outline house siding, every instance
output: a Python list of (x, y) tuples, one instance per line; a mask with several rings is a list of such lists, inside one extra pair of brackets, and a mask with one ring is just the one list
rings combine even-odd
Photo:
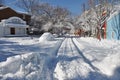
[(3, 26), (0, 26), (0, 36), (3, 36), (4, 30)]
[(0, 22), (0, 29), (1, 27), (0, 32), (0, 36), (26, 36), (27, 35), (27, 31), (26, 30), (29, 26), (25, 24), (27, 23), (20, 18), (18, 17), (11, 17), (11, 18), (3, 20)]
[(107, 39), (111, 39), (109, 40), (113, 39), (116, 40), (120, 40), (120, 12), (114, 15), (109, 19), (107, 21)]
[[(26, 27), (27, 28), (29, 28), (29, 24), (31, 20), (31, 15), (24, 13), (20, 13), (9, 7), (3, 6), (4, 5), (0, 6), (0, 7), (4, 7), (0, 9), (0, 37), (3, 36), (12, 36), (10, 35), (14, 36), (19, 35), (21, 36), (24, 35), (22, 36), (27, 35)], [(19, 21), (22, 21), (22, 23), (20, 22), (19, 24)], [(7, 21), (9, 22), (6, 22)]]
[(10, 28), (8, 27), (4, 27), (4, 35), (10, 35)]
[(26, 28), (15, 28), (16, 34), (17, 35), (25, 35), (26, 34), (27, 36), (26, 32)]

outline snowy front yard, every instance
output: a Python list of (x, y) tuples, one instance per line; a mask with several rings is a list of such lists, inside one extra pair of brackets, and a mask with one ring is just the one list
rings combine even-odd
[(55, 38), (51, 35), (49, 33), (49, 37), (45, 35), (40, 38), (35, 38), (31, 39), (30, 37), (22, 37), (0, 38), (0, 80), (120, 80), (120, 51), (119, 53), (120, 47), (120, 41), (116, 41), (112, 40), (111, 41), (107, 40), (103, 40), (99, 41), (97, 39), (91, 38), (79, 38), (75, 37), (71, 38), (72, 37), (64, 38)]

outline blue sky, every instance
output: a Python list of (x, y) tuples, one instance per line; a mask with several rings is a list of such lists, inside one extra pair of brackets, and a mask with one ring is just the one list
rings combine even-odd
[(53, 5), (57, 6), (61, 6), (66, 8), (72, 12), (73, 14), (77, 15), (81, 13), (81, 6), (83, 3), (87, 3), (87, 0), (43, 0), (41, 1), (47, 2)]
[[(73, 15), (79, 15), (81, 12), (81, 6), (83, 3), (87, 3), (87, 0), (41, 0), (42, 2), (46, 2), (54, 6), (60, 6), (66, 8), (71, 11)], [(21, 10), (17, 8), (12, 4), (17, 0), (6, 0), (6, 1), (8, 5), (13, 7), (15, 9)]]

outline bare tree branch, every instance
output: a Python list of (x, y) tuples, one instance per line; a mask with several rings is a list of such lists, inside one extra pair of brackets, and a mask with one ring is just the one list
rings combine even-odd
[(26, 11), (31, 14), (33, 14), (34, 10), (35, 10), (36, 6), (40, 4), (40, 1), (38, 0), (18, 0), (16, 4), (16, 6)]

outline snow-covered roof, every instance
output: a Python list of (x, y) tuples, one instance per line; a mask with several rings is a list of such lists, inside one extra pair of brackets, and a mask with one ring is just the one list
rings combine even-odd
[(8, 6), (1, 6), (0, 9), (1, 10), (8, 8), (12, 9), (13, 10), (17, 13), (19, 14), (23, 14), (30, 15), (28, 12), (16, 10)]
[(30, 15), (28, 12), (22, 11), (17, 11), (19, 10), (15, 11), (19, 14), (23, 14)]
[(19, 24), (25, 24), (27, 23), (20, 18), (18, 17), (11, 17), (8, 19), (1, 20), (7, 23), (10, 23), (15, 22), (13, 23), (17, 22)]
[(28, 25), (16, 24), (5, 24), (5, 26), (10, 27), (16, 27), (19, 28), (17, 27), (24, 28), (28, 28), (29, 26)]
[(8, 8), (7, 6), (2, 6), (1, 8), (0, 6), (0, 10), (2, 10)]
[(20, 18), (18, 17), (10, 17), (9, 19), (5, 19), (0, 22), (4, 24), (3, 26), (14, 27), (12, 26), (16, 27), (20, 27), (27, 28), (29, 26), (25, 24), (27, 23)]

